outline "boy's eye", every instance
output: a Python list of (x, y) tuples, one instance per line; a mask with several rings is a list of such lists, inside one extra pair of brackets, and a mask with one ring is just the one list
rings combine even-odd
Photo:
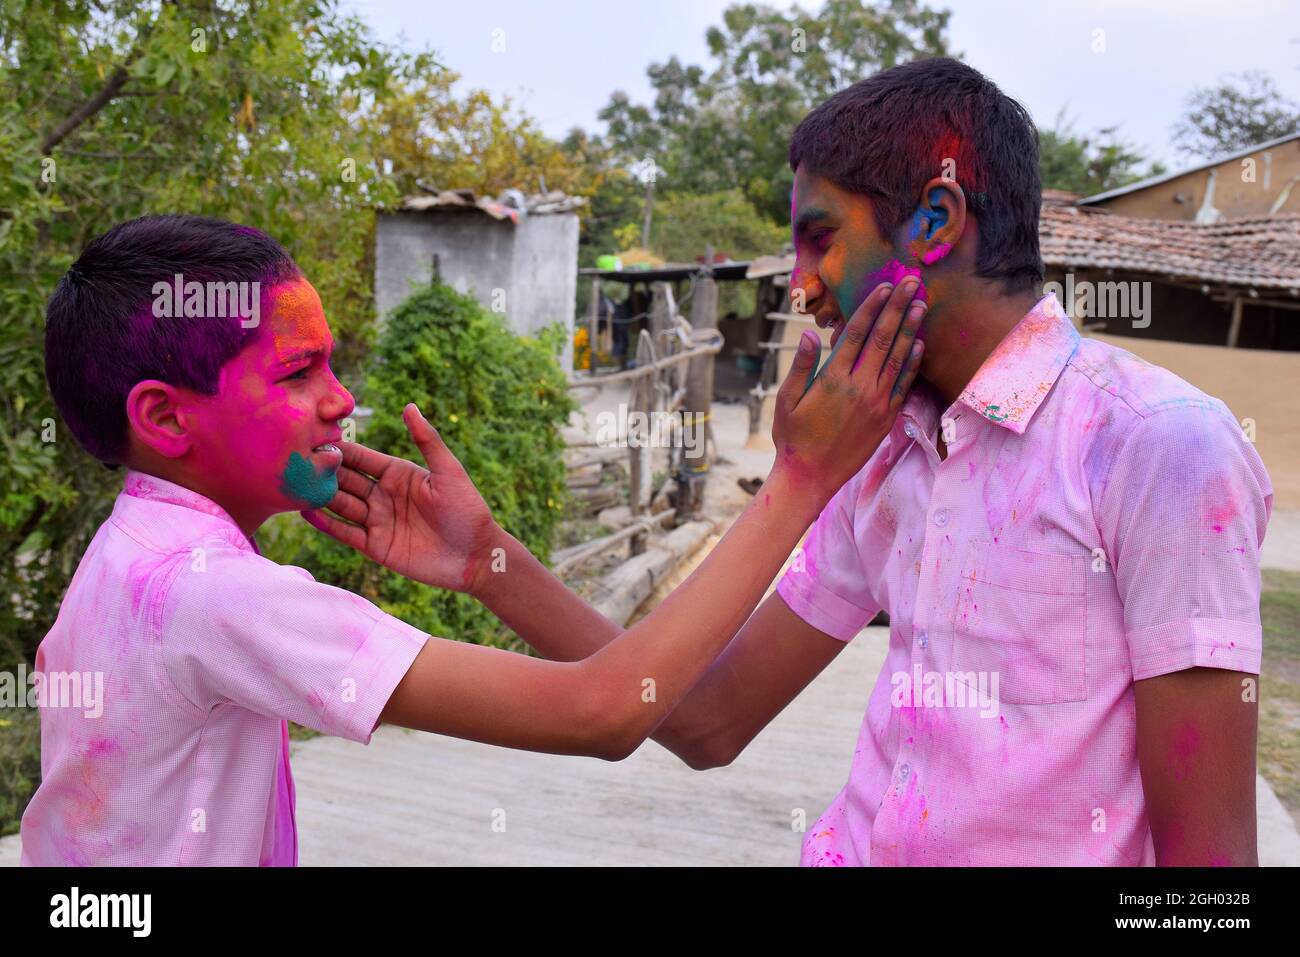
[(295, 372), (284, 378), (291, 379), (305, 379), (307, 376), (309, 371), (309, 367), (305, 367)]

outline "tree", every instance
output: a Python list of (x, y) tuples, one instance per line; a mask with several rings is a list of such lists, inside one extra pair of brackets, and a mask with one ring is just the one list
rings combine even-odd
[(486, 91), (473, 90), (464, 96), (456, 96), (453, 89), (460, 77), (450, 70), (438, 69), (423, 75), (376, 106), (361, 120), (361, 132), (382, 159), (394, 185), (401, 195), (419, 194), (424, 185), (441, 189), (468, 188), (493, 197), (509, 187), (529, 192), (558, 189), (573, 195), (590, 196), (598, 186), (583, 163), (560, 144), (547, 138), (530, 118), (514, 111), (508, 99), (494, 100)]
[(45, 387), (43, 368), (43, 311), (56, 282), (85, 244), (113, 224), (148, 212), (181, 211), (220, 216), (262, 229), (285, 244), (320, 292), (338, 345), (336, 367), (345, 381), (356, 378), (373, 316), (371, 252), (374, 204), (397, 196), (393, 183), (384, 178), (357, 119), (436, 66), (429, 54), (402, 55), (375, 42), (364, 25), (327, 0), (148, 2), (51, 3), (8, 0), (0, 6), (0, 145), (7, 162), (0, 184), (0, 441), (0, 670), (28, 657), (50, 624), (80, 556), (122, 481), (81, 452), (62, 424)]
[(754, 210), (740, 191), (736, 189), (695, 196), (676, 192), (665, 194), (656, 201), (656, 210), (651, 232), (651, 250), (667, 261), (692, 262), (704, 255), (706, 246), (711, 245), (716, 253), (725, 253), (738, 260), (777, 253), (789, 236), (788, 229), (775, 224)]
[(1211, 159), (1296, 132), (1300, 127), (1300, 106), (1283, 96), (1267, 73), (1255, 70), (1229, 77), (1214, 87), (1196, 89), (1188, 96), (1184, 115), (1174, 128), (1174, 142), (1180, 149), (1197, 157)]
[(739, 188), (756, 209), (777, 223), (788, 223), (791, 176), (786, 158), (790, 134), (805, 113), (832, 93), (879, 70), (922, 57), (948, 54), (945, 32), (950, 13), (928, 9), (921, 0), (886, 0), (868, 5), (854, 0), (827, 0), (815, 15), (796, 5), (785, 12), (760, 4), (736, 4), (725, 9), (722, 26), (707, 31), (712, 69), (684, 65), (675, 57), (646, 69), (656, 95), (651, 105), (634, 104), (623, 91), (616, 91), (600, 113), (611, 150), (631, 161), (650, 153), (676, 191), (704, 194)]
[(1162, 164), (1152, 161), (1144, 171), (1138, 166), (1146, 161), (1136, 147), (1121, 140), (1115, 126), (1102, 128), (1091, 137), (1077, 135), (1072, 121), (1067, 119), (1063, 110), (1058, 116), (1053, 130), (1039, 130), (1040, 172), (1043, 188), (1065, 190), (1085, 196), (1097, 194), (1149, 176), (1159, 175), (1165, 171)]

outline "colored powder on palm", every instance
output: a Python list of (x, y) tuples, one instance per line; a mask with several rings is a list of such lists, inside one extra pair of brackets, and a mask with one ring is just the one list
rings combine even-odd
[(281, 491), (288, 497), (304, 503), (313, 508), (319, 508), (328, 504), (334, 497), (338, 489), (336, 470), (330, 469), (318, 472), (311, 462), (295, 450), (291, 455), (282, 477)]

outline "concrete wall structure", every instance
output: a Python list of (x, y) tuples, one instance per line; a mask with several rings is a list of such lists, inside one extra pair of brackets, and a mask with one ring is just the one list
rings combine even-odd
[(439, 209), (430, 211), (399, 211), (380, 214), (377, 222), (375, 290), (379, 320), (408, 297), (413, 286), (437, 277), (452, 288), (475, 297), (486, 308), (503, 314), (514, 332), (530, 336), (559, 321), (568, 331), (563, 361), (566, 370), (572, 369), (572, 336), (575, 316), (579, 227), (578, 216), (568, 213), (523, 216), (518, 225), (472, 209)]

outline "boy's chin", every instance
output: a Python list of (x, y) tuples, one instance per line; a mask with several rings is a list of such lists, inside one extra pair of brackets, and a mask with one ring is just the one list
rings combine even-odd
[(280, 491), (293, 510), (311, 509), (323, 507), (333, 499), (338, 491), (337, 466), (334, 462), (318, 463), (294, 451), (283, 474)]

